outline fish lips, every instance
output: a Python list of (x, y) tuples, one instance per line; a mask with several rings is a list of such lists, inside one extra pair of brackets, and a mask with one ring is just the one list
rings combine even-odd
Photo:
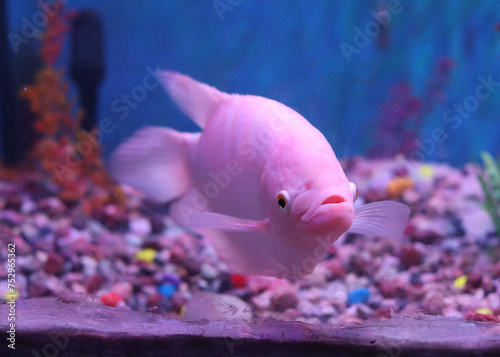
[(354, 214), (352, 203), (344, 199), (340, 196), (333, 195), (319, 201), (321, 202), (315, 209), (306, 211), (302, 216), (300, 221), (304, 222), (312, 233), (319, 236), (330, 235), (334, 235), (339, 236), (343, 233), (348, 230), (352, 223)]
[(350, 204), (352, 207), (352, 201), (343, 195), (337, 192), (333, 192), (332, 190), (325, 190), (317, 195), (314, 199), (309, 207), (306, 212), (301, 215), (301, 221), (305, 222), (309, 221), (314, 217), (326, 210), (330, 210), (332, 208), (323, 208), (326, 207), (332, 207), (337, 206), (342, 207), (341, 210), (345, 205), (343, 204)]

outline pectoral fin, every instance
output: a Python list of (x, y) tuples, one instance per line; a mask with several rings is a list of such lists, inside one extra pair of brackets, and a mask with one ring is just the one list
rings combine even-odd
[(364, 205), (355, 210), (353, 223), (348, 232), (358, 233), (373, 236), (381, 236), (399, 239), (401, 236), (408, 222), (410, 210), (406, 205), (392, 201), (382, 201)]
[(217, 213), (196, 210), (186, 205), (182, 200), (174, 204), (171, 209), (171, 215), (178, 224), (190, 229), (215, 229), (224, 231), (243, 232), (257, 231), (258, 232), (268, 232), (268, 219), (258, 221), (240, 218)]

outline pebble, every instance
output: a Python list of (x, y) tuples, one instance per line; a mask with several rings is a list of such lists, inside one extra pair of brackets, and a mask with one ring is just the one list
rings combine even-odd
[(165, 274), (163, 277), (163, 281), (167, 283), (171, 283), (176, 287), (178, 287), (182, 282), (181, 278), (179, 276), (170, 274)]
[(500, 261), (496, 263), (492, 270), (492, 273), (493, 277), (497, 277), (496, 278), (500, 277)]
[(134, 233), (129, 232), (125, 234), (125, 240), (128, 246), (131, 246), (138, 247), (142, 245), (144, 239), (138, 235)]
[(381, 307), (376, 310), (375, 309), (374, 316), (376, 318), (392, 318), (392, 311), (393, 311), (390, 307), (386, 306), (385, 307)]
[(34, 212), (37, 208), (37, 204), (28, 196), (29, 197), (23, 197), (23, 200), (20, 209), (21, 213), (27, 215)]
[(398, 198), (400, 198), (407, 189), (413, 188), (414, 184), (413, 180), (409, 177), (399, 176), (393, 179), (388, 183), (386, 187), (387, 193), (391, 199)]
[(346, 275), (347, 271), (343, 268), (342, 264), (339, 259), (334, 258), (322, 263), (327, 269), (327, 278), (332, 279), (338, 279), (342, 278)]
[(230, 278), (232, 285), (236, 288), (243, 288), (246, 286), (247, 282), (247, 280), (245, 276), (240, 274), (231, 274)]
[(183, 307), (185, 307), (191, 295), (191, 294), (187, 293), (183, 293), (178, 291), (176, 292), (175, 292), (170, 301), (171, 307), (174, 312), (178, 314), (180, 314)]
[(166, 226), (164, 217), (161, 215), (154, 214), (150, 219), (151, 233), (156, 234), (160, 234), (165, 230)]
[(44, 265), (44, 271), (49, 274), (57, 275), (62, 273), (64, 268), (64, 259), (60, 256), (54, 253), (49, 253), (47, 260)]
[(270, 307), (272, 311), (282, 312), (290, 308), (294, 308), (298, 303), (299, 299), (296, 289), (280, 289), (272, 293)]
[(28, 275), (41, 269), (42, 264), (41, 266), (40, 262), (35, 256), (31, 255), (27, 255), (23, 256), (18, 256), (16, 259), (16, 265), (21, 273), (24, 274)]
[(123, 281), (122, 282), (118, 282), (113, 285), (110, 290), (110, 292), (115, 294), (119, 296), (124, 300), (126, 301), (130, 299), (132, 295), (133, 289), (131, 282)]
[[(368, 161), (359, 158), (350, 160), (349, 176), (356, 184), (360, 194), (357, 205), (379, 198), (396, 197), (411, 207), (412, 217), (407, 230), (401, 240), (347, 235), (328, 249), (328, 256), (310, 276), (294, 281), (221, 273), (222, 266), (210, 244), (176, 227), (163, 206), (150, 204), (134, 191), (127, 189), (131, 202), (125, 206), (107, 205), (95, 210), (93, 217), (85, 216), (74, 202), (71, 208), (50, 192), (35, 192), (44, 188), (39, 184), (29, 192), (0, 193), (0, 236), (11, 237), (16, 246), (16, 286), (22, 297), (53, 296), (67, 296), (71, 291), (100, 296), (110, 303), (144, 311), (151, 307), (165, 316), (180, 314), (190, 300), (197, 288), (237, 295), (246, 306), (245, 318), (252, 317), (306, 321), (311, 323), (349, 321), (359, 321), (372, 317), (392, 318), (393, 314), (423, 312), (463, 318), (489, 319), (485, 316), (500, 315), (500, 263), (495, 263), (486, 252), (485, 245), (491, 253), (498, 249), (498, 240), (492, 235), (490, 219), (479, 205), (471, 204), (471, 198), (482, 199), (482, 193), (473, 168), (461, 171), (442, 165), (419, 165), (416, 169), (405, 166), (402, 160)], [(229, 318), (224, 314), (232, 311), (232, 305), (226, 301), (226, 312), (211, 306), (209, 310), (218, 318)], [(414, 183), (397, 192), (388, 187), (404, 180)], [(356, 298), (356, 290), (368, 289), (368, 297)], [(6, 267), (0, 264), (0, 278), (7, 279)], [(220, 293), (208, 299), (217, 306)]]
[(171, 283), (164, 283), (159, 286), (158, 290), (161, 295), (168, 298), (173, 296), (176, 290), (176, 285), (175, 285)]
[(117, 307), (121, 300), (121, 297), (118, 295), (113, 293), (109, 293), (104, 295), (101, 297), (101, 302), (105, 305), (113, 307)]
[(371, 294), (369, 289), (367, 288), (360, 288), (352, 291), (348, 294), (347, 303), (349, 305), (357, 304), (360, 303), (364, 303), (367, 301)]
[(151, 234), (152, 230), (151, 224), (150, 220), (144, 217), (135, 217), (130, 219), (129, 226), (130, 231), (138, 235), (138, 236), (145, 237)]
[(494, 293), (491, 293), (487, 295), (487, 298), (489, 306), (491, 309), (496, 310), (500, 308), (500, 297), (498, 294)]
[(417, 266), (421, 264), (422, 260), (422, 253), (413, 246), (413, 244), (407, 243), (401, 247), (401, 251), (400, 255), (401, 261), (405, 268), (407, 269), (413, 266)]
[(21, 255), (31, 254), (33, 250), (32, 246), (27, 243), (21, 236), (16, 236), (12, 238), (11, 242), (15, 244), (16, 248), (16, 253), (18, 256)]
[(468, 274), (467, 278), (466, 285), (465, 284), (466, 291), (471, 291), (480, 287), (481, 287), (482, 283), (482, 275), (477, 273), (470, 273), (472, 274)]
[(136, 253), (135, 258), (140, 261), (141, 261), (148, 263), (152, 263), (155, 258), (157, 253), (156, 250), (150, 248), (146, 248), (141, 250)]
[(455, 288), (459, 289), (463, 289), (466, 285), (467, 281), (467, 275), (462, 275), (455, 279), (453, 284)]
[(86, 279), (85, 288), (88, 294), (93, 294), (97, 292), (101, 287), (105, 281), (105, 279), (99, 274), (95, 274)]
[(489, 308), (482, 307), (484, 308), (480, 308), (475, 311), (477, 313), (483, 314), (486, 315), (492, 315), (493, 313), (493, 311)]
[(83, 255), (80, 260), (83, 266), (83, 270), (82, 268), (84, 274), (90, 276), (96, 274), (98, 263), (96, 259), (90, 256), (86, 255)]
[(206, 263), (203, 263), (201, 266), (200, 270), (201, 274), (205, 279), (212, 280), (218, 277), (219, 276), (219, 272), (217, 269)]
[(498, 317), (493, 315), (488, 314), (484, 314), (471, 311), (468, 311), (465, 316), (465, 320), (479, 321), (484, 322), (494, 322), (499, 323), (500, 321)]

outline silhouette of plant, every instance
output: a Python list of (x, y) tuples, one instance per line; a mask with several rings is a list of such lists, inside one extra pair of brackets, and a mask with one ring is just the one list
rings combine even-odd
[(421, 98), (417, 97), (413, 92), (412, 85), (406, 82), (401, 82), (391, 87), (389, 91), (390, 96), (389, 100), (382, 104), (380, 109), (381, 123), (377, 130), (375, 137), (377, 144), (372, 147), (368, 152), (368, 156), (373, 157), (392, 157), (398, 154), (409, 155), (413, 150), (418, 149), (417, 144), (418, 133), (423, 123), (425, 116), (431, 112), (435, 102), (445, 102), (446, 98), (444, 90), (448, 82), (449, 73), (453, 69), (454, 65), (450, 59), (446, 58), (441, 58), (436, 65), (434, 77), (427, 83), (426, 91)]
[(64, 70), (55, 68), (65, 38), (69, 28), (68, 23), (73, 14), (64, 10), (63, 4), (56, 3), (57, 10), (53, 15), (48, 17), (47, 27), (42, 39), (42, 44), (40, 53), (44, 66), (36, 75), (34, 83), (27, 86), (21, 90), (20, 94), (29, 104), (30, 109), (36, 116), (34, 128), (39, 137), (30, 156), (49, 180), (59, 188), (59, 197), (66, 202), (81, 203), (87, 214), (92, 213), (93, 209), (111, 202), (120, 204), (124, 204), (124, 195), (121, 190), (107, 174), (101, 156), (101, 152), (97, 131), (88, 132), (79, 128), (84, 111), (77, 108), (75, 100), (68, 99), (69, 84), (66, 79)]

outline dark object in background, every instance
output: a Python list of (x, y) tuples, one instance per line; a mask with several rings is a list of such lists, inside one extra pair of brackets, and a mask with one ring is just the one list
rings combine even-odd
[(9, 49), (8, 32), (8, 19), (6, 1), (0, 0), (0, 92), (0, 116), (2, 128), (3, 164), (11, 166), (19, 161), (21, 154), (20, 146), (21, 142), (21, 131), (15, 116), (16, 110), (16, 91), (14, 87), (12, 73), (11, 58)]
[(84, 116), (80, 127), (90, 132), (96, 125), (96, 119), (98, 95), (98, 88), (102, 81), (105, 73), (103, 36), (101, 19), (95, 12), (88, 10), (77, 13), (72, 22), (71, 39), (71, 59), (70, 72), (79, 89), (81, 106), (84, 110)]

